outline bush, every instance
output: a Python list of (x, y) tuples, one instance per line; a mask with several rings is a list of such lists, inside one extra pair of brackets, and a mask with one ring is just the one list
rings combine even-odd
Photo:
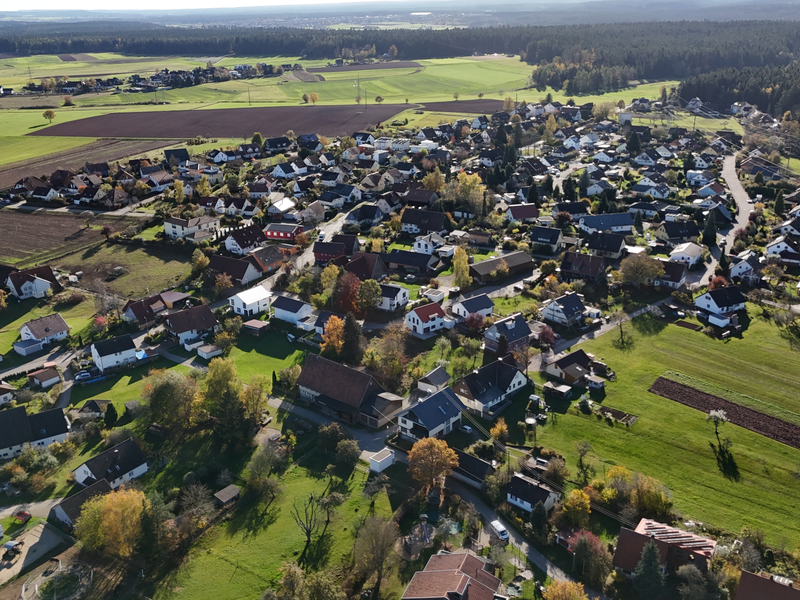
[(102, 435), (105, 441), (106, 447), (112, 447), (124, 441), (132, 438), (133, 436), (132, 432), (126, 428), (121, 428), (108, 431), (104, 431)]

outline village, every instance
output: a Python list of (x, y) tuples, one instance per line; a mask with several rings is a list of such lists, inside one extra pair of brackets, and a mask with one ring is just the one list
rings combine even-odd
[[(2, 194), (3, 213), (71, 212), (91, 222), (107, 215), (127, 219), (124, 231), (104, 223), (100, 247), (179, 249), (192, 274), (144, 297), (123, 297), (98, 284), (79, 268), (63, 269), (58, 258), (23, 268), (0, 265), (1, 303), (19, 317), (0, 367), (0, 461), (0, 523), (24, 528), (31, 515), (72, 536), (84, 507), (128, 490), (169, 495), (170, 515), (163, 546), (187, 548), (219, 519), (256, 499), (271, 504), (285, 468), (316, 452), (332, 487), (364, 472), (364, 486), (403, 510), (397, 534), (403, 559), (418, 566), (393, 597), (413, 599), (536, 597), (555, 581), (580, 581), (594, 598), (655, 598), (666, 582), (668, 598), (692, 584), (734, 600), (800, 597), (796, 584), (786, 577), (758, 575), (762, 567), (790, 557), (734, 515), (724, 526), (686, 510), (649, 468), (600, 464), (591, 436), (569, 431), (569, 420), (633, 434), (652, 418), (620, 399), (632, 354), (643, 352), (645, 329), (693, 337), (699, 346), (753, 343), (750, 334), (765, 321), (795, 349), (800, 342), (796, 303), (800, 288), (800, 189), (757, 137), (721, 130), (641, 124), (640, 116), (661, 101), (641, 98), (626, 106), (542, 102), (518, 106), (510, 97), (499, 112), (413, 129), (394, 121), (333, 139), (309, 132), (264, 139), (258, 132), (248, 142), (195, 155), (191, 145), (152, 156), (27, 176)], [(708, 413), (715, 462), (732, 482), (730, 445), (719, 437), (735, 426), (798, 453), (800, 426), (788, 412), (737, 407), (717, 388), (661, 371), (647, 381), (653, 396)], [(293, 503), (308, 550), (319, 530), (318, 504), (327, 521), (345, 501), (330, 494)], [(210, 454), (184, 465), (178, 460), (203, 435), (215, 442), (218, 469), (200, 467)], [(384, 563), (357, 578), (360, 589), (379, 592)], [(20, 567), (35, 560), (12, 541), (5, 560)], [(75, 307), (93, 305), (90, 318), (70, 326)], [(731, 108), (743, 122), (759, 114), (750, 104)], [(594, 534), (598, 517), (613, 535)], [(0, 565), (0, 585), (15, 572)], [(105, 281), (126, 275), (116, 266)], [(120, 393), (128, 379), (139, 387)]]

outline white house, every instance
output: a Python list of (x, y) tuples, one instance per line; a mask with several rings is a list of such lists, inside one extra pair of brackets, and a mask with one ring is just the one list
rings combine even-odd
[(394, 450), (386, 447), (380, 451), (372, 455), (369, 460), (370, 462), (370, 471), (374, 473), (380, 473), (395, 463), (395, 455)]
[(136, 347), (130, 335), (126, 334), (115, 338), (94, 342), (91, 346), (91, 352), (95, 366), (102, 372), (110, 368), (126, 365), (136, 362)]
[(381, 289), (381, 296), (378, 304), (378, 308), (383, 311), (392, 312), (405, 308), (409, 301), (409, 291), (405, 288), (399, 285), (393, 284), (379, 284)]
[(670, 253), (670, 261), (683, 263), (689, 266), (692, 266), (698, 263), (702, 257), (702, 247), (695, 243), (691, 242), (686, 242), (675, 247)]
[(705, 186), (713, 181), (714, 181), (714, 176), (706, 170), (689, 170), (686, 174), (686, 179), (688, 184), (693, 187), (700, 187)]
[(188, 219), (174, 217), (170, 217), (164, 220), (164, 230), (166, 235), (172, 239), (180, 239), (194, 237), (202, 237), (197, 235), (203, 233), (210, 236), (221, 227), (219, 218), (212, 216), (202, 216)]
[(254, 224), (232, 231), (225, 240), (225, 246), (228, 251), (237, 255), (244, 255), (266, 244), (268, 240), (259, 225), (255, 224)]
[(571, 326), (582, 321), (585, 308), (582, 299), (579, 295), (574, 292), (570, 292), (560, 297), (555, 299), (547, 304), (541, 313), (542, 319), (549, 322), (567, 326)]
[(431, 255), (439, 248), (445, 244), (445, 239), (437, 233), (431, 233), (427, 235), (417, 237), (413, 245), (413, 251), (424, 254)]
[(697, 308), (707, 310), (709, 322), (720, 327), (725, 327), (731, 322), (730, 315), (745, 308), (746, 299), (736, 286), (729, 286), (709, 291), (695, 299), (695, 304)]
[(27, 415), (25, 407), (21, 406), (0, 411), (0, 460), (9, 460), (21, 454), (27, 443), (36, 448), (42, 448), (47, 447), (56, 442), (62, 442), (66, 440), (71, 427), (70, 423), (61, 408), (55, 408), (31, 415)]
[(755, 252), (751, 250), (745, 250), (735, 256), (730, 257), (730, 277), (739, 279), (751, 285), (758, 283), (761, 278), (761, 270), (762, 266)]
[(16, 391), (14, 387), (6, 382), (0, 380), (0, 407), (8, 403), (14, 398)]
[(779, 256), (783, 263), (800, 264), (800, 245), (795, 242), (790, 238), (785, 236), (781, 236), (766, 245), (766, 256)]
[(74, 470), (75, 481), (84, 486), (89, 486), (100, 480), (105, 479), (113, 490), (122, 485), (147, 473), (148, 469), (146, 456), (133, 439), (128, 439), (90, 459)]
[(12, 295), (21, 300), (32, 298), (43, 298), (62, 289), (51, 269), (49, 266), (43, 266), (10, 273), (7, 278), (6, 284)]
[(634, 222), (633, 215), (629, 212), (623, 213), (612, 213), (580, 217), (578, 227), (589, 234), (599, 231), (610, 231), (614, 233), (631, 233), (634, 226)]
[(64, 339), (69, 335), (70, 328), (58, 312), (30, 321), (22, 325), (19, 330), (20, 331), (21, 341), (14, 343), (14, 349), (19, 355), (26, 356), (42, 350), (48, 344)]
[(70, 529), (72, 529), (80, 516), (84, 503), (96, 496), (104, 495), (113, 490), (105, 478), (95, 483), (66, 498), (63, 499), (51, 509), (50, 516), (62, 523)]
[(536, 504), (541, 502), (547, 511), (551, 510), (560, 497), (559, 493), (529, 477), (525, 476), (520, 473), (515, 473), (507, 487), (507, 501), (527, 512), (531, 512)]
[(300, 301), (286, 296), (278, 295), (271, 302), (274, 318), (290, 323), (296, 326), (303, 320), (312, 315), (312, 305)]
[(399, 433), (407, 439), (417, 440), (429, 437), (440, 437), (448, 434), (460, 424), (461, 413), (466, 409), (451, 388), (446, 387), (425, 399), (398, 415)]
[(493, 313), (494, 304), (491, 298), (486, 294), (481, 294), (465, 299), (460, 299), (453, 303), (451, 310), (453, 314), (465, 320), (469, 315), (474, 314), (480, 315), (484, 318), (490, 317)]
[(493, 416), (494, 409), (510, 399), (529, 382), (523, 371), (519, 370), (512, 356), (507, 356), (501, 359), (496, 360), (466, 375), (454, 385), (453, 389), (466, 408), (471, 412), (484, 418)]
[(195, 340), (208, 334), (213, 333), (217, 330), (219, 325), (213, 313), (208, 305), (200, 305), (195, 307), (189, 308), (175, 312), (169, 315), (165, 322), (165, 327), (170, 334), (177, 339), (180, 344), (184, 344), (188, 341)]
[(405, 321), (406, 327), (411, 330), (412, 334), (421, 337), (428, 337), (437, 331), (444, 329), (450, 329), (455, 325), (455, 321), (447, 317), (441, 306), (437, 303), (431, 303), (416, 308), (410, 311), (406, 314)]
[(273, 294), (260, 285), (258, 285), (250, 289), (240, 292), (229, 298), (229, 304), (232, 308), (235, 314), (247, 317), (256, 315), (264, 312), (268, 312), (270, 308), (270, 299)]

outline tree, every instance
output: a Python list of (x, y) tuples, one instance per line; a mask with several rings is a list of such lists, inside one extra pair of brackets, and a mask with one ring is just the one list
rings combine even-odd
[(4, 290), (0, 290), (0, 310), (5, 310), (8, 306), (7, 302), (7, 298), (8, 294)]
[(718, 276), (713, 278), (709, 284), (708, 289), (710, 291), (726, 287), (728, 283), (727, 279), (723, 276)]
[(217, 410), (211, 413), (216, 419), (214, 434), (223, 445), (232, 445), (242, 443), (248, 440), (249, 434), (256, 422), (247, 412), (241, 397), (241, 391), (229, 386), (224, 392)]
[(702, 233), (702, 240), (704, 244), (710, 247), (716, 245), (716, 239), (717, 231), (715, 213), (714, 211), (710, 211)]
[(333, 315), (328, 318), (322, 337), (323, 341), (320, 347), (322, 353), (329, 356), (339, 356), (344, 342), (343, 336), (344, 330), (344, 323), (340, 317)]
[(440, 352), (441, 359), (444, 359), (446, 354), (449, 354), (452, 349), (451, 343), (449, 339), (445, 337), (438, 337), (434, 345), (434, 349)]
[(718, 430), (719, 426), (729, 421), (726, 411), (721, 409), (716, 410), (711, 410), (706, 417), (706, 421), (709, 422), (709, 421), (713, 423), (715, 430), (715, 435), (719, 441)]
[(780, 190), (777, 195), (774, 203), (773, 210), (776, 216), (781, 216), (785, 210), (784, 201), (784, 195), (783, 190)]
[(259, 132), (254, 132), (254, 133), (251, 139), (251, 143), (256, 144), (257, 144), (259, 148), (263, 147), (264, 144), (264, 140), (263, 135)]
[(539, 331), (539, 343), (541, 347), (546, 348), (552, 347), (556, 340), (555, 333), (551, 327), (546, 325)]
[(627, 150), (630, 156), (633, 157), (637, 156), (641, 151), (641, 144), (639, 136), (637, 132), (633, 132), (630, 137), (627, 143)]
[(459, 97), (459, 93), (458, 92), (454, 92), (456, 93), (453, 93), (453, 99), (457, 101), (458, 101)]
[(339, 492), (332, 492), (327, 496), (323, 497), (318, 500), (321, 509), (325, 511), (326, 515), (326, 525), (330, 522), (332, 513), (347, 500), (347, 497), (343, 494)]
[(508, 353), (508, 342), (507, 338), (504, 333), (499, 335), (496, 353), (497, 357), (505, 357)]
[(248, 384), (241, 392), (241, 399), (247, 413), (251, 418), (255, 419), (261, 414), (262, 410), (266, 407), (268, 399), (272, 392), (273, 386), (272, 377), (260, 374), (253, 374)]
[(348, 313), (345, 317), (344, 325), (343, 342), (342, 348), (340, 354), (341, 359), (350, 364), (360, 364), (363, 352), (362, 347), (363, 336), (361, 324), (358, 321), (353, 313)]
[(634, 587), (643, 600), (655, 599), (661, 597), (663, 592), (664, 578), (659, 550), (655, 542), (651, 540), (644, 545), (639, 561), (634, 572)]
[(453, 259), (453, 286), (461, 288), (468, 288), (472, 283), (472, 278), (469, 274), (469, 266), (467, 253), (462, 247), (458, 247), (455, 251)]
[(320, 278), (323, 290), (326, 294), (331, 294), (334, 289), (340, 273), (338, 267), (334, 264), (330, 264), (323, 269), (320, 275)]
[(381, 297), (381, 288), (377, 281), (373, 279), (367, 279), (359, 286), (357, 296), (357, 304), (359, 311), (363, 314), (367, 314), (372, 313), (376, 309)]
[(115, 228), (111, 225), (109, 224), (105, 224), (101, 230), (101, 234), (108, 240), (113, 233), (115, 232)]
[(437, 167), (425, 176), (422, 181), (424, 190), (436, 192), (438, 195), (445, 187), (446, 182), (444, 177), (437, 165)]
[(336, 447), (337, 461), (343, 464), (350, 465), (354, 465), (360, 457), (361, 451), (356, 440), (350, 439), (344, 439), (337, 443)]
[(490, 436), (495, 440), (503, 443), (508, 440), (509, 434), (509, 430), (507, 425), (503, 417), (500, 417), (496, 422), (494, 426), (490, 430)]
[(320, 571), (307, 575), (305, 582), (305, 591), (307, 600), (347, 600), (348, 596), (341, 588), (341, 586), (333, 574)]
[(582, 584), (570, 581), (554, 581), (548, 587), (543, 596), (544, 600), (589, 600), (588, 596), (585, 592)]
[(412, 477), (417, 481), (427, 490), (439, 486), (444, 482), (444, 478), (458, 465), (458, 458), (456, 454), (448, 445), (446, 441), (435, 438), (425, 438), (415, 443), (408, 455), (409, 471)]
[(563, 505), (564, 516), (572, 523), (580, 527), (584, 527), (588, 522), (591, 513), (590, 498), (583, 490), (576, 489), (571, 491)]
[(295, 237), (295, 244), (302, 249), (306, 249), (310, 246), (311, 242), (307, 234), (303, 232), (299, 234)]
[(392, 44), (388, 50), (388, 54), (390, 59), (393, 60), (397, 57), (398, 51), (396, 45)]
[(114, 404), (110, 402), (107, 406), (106, 411), (104, 417), (104, 423), (106, 427), (110, 429), (113, 428), (117, 421), (118, 417), (117, 409)]
[(165, 502), (163, 497), (159, 492), (155, 491), (147, 495), (147, 501), (148, 505), (143, 518), (143, 530), (153, 544), (151, 545), (157, 554), (166, 549), (169, 541), (171, 531), (167, 523), (174, 517), (169, 505)]
[(538, 501), (533, 507), (529, 519), (533, 533), (540, 539), (546, 537), (548, 524), (547, 517), (547, 510), (541, 501)]
[(288, 563), (284, 562), (282, 566), (279, 570), (281, 577), (279, 584), (280, 600), (302, 600), (305, 594), (305, 579), (303, 570), (295, 563)]
[(504, 100), (503, 107), (503, 111), (507, 112), (511, 112), (515, 107), (515, 103), (513, 98), (509, 96), (507, 96)]
[(95, 549), (103, 548), (107, 552), (121, 558), (126, 558), (132, 555), (142, 534), (142, 518), (149, 505), (143, 492), (122, 487), (106, 495), (93, 497), (85, 504), (76, 525), (76, 535), (87, 547)]
[(290, 513), (293, 519), (305, 536), (305, 541), (307, 547), (310, 543), (312, 538), (318, 531), (320, 526), (319, 519), (319, 504), (317, 498), (314, 493), (311, 493), (306, 500), (300, 502), (298, 507), (298, 499), (294, 502)]
[(203, 252), (200, 248), (196, 248), (192, 255), (192, 269), (193, 275), (197, 276), (206, 270), (211, 260)]
[(302, 95), (302, 99), (305, 104), (308, 104), (310, 100), (309, 95), (305, 93)]
[(708, 596), (706, 588), (707, 582), (701, 571), (695, 565), (682, 565), (677, 571), (677, 575), (681, 582), (678, 590), (682, 600), (706, 600)]
[(205, 379), (206, 386), (205, 403), (210, 414), (214, 415), (220, 411), (220, 406), (226, 392), (231, 391), (238, 397), (242, 390), (242, 383), (237, 374), (237, 370), (234, 361), (228, 358), (216, 357), (210, 361)]
[(660, 277), (664, 274), (664, 268), (661, 262), (644, 254), (636, 254), (623, 259), (620, 265), (620, 271), (623, 283), (634, 283), (637, 287), (643, 284), (649, 284)]
[(319, 95), (315, 92), (312, 92), (309, 96), (310, 101), (315, 106), (319, 99)]
[(195, 192), (197, 196), (202, 197), (208, 197), (212, 195), (212, 190), (208, 179), (204, 174), (195, 185)]
[(56, 117), (56, 113), (52, 110), (48, 109), (43, 112), (43, 117), (49, 121), (52, 124), (52, 120)]
[(215, 292), (219, 295), (223, 294), (227, 290), (233, 287), (233, 283), (230, 275), (223, 273), (218, 273), (215, 278)]
[(377, 104), (381, 104), (384, 100), (385, 99), (381, 96), (379, 95), (375, 97), (375, 103)]
[(263, 498), (267, 496), (272, 500), (279, 494), (281, 489), (279, 479), (269, 477), (275, 465), (276, 452), (269, 451), (264, 447), (259, 447), (253, 454), (247, 466), (247, 476), (246, 481), (248, 488)]
[(466, 318), (464, 323), (467, 328), (472, 332), (477, 333), (483, 330), (485, 324), (484, 322), (485, 320), (482, 314), (478, 313), (470, 313)]
[(301, 365), (295, 364), (280, 371), (279, 377), (281, 382), (289, 389), (293, 389), (296, 385), (301, 373), (302, 369)]
[(355, 565), (364, 577), (375, 576), (375, 582), (372, 592), (372, 599), (377, 600), (384, 575), (396, 557), (394, 549), (399, 536), (399, 531), (395, 522), (391, 520), (385, 521), (379, 517), (374, 516), (367, 519), (363, 526), (359, 530), (355, 541), (354, 550)]
[(340, 312), (346, 313), (351, 312), (358, 312), (358, 292), (361, 285), (361, 282), (355, 274), (351, 272), (347, 272), (338, 279), (335, 294), (337, 306)]
[(575, 568), (580, 568), (581, 575), (586, 582), (593, 587), (602, 589), (607, 577), (612, 570), (612, 557), (605, 543), (589, 531), (581, 531), (573, 547), (573, 564)]
[(183, 433), (196, 423), (201, 413), (202, 405), (202, 393), (195, 379), (182, 374), (174, 370), (160, 369), (150, 371), (146, 380), (142, 396), (148, 405), (153, 420), (171, 431), (179, 430)]
[(642, 212), (638, 210), (637, 210), (634, 215), (634, 226), (636, 230), (641, 232), (643, 228), (642, 216)]
[(174, 199), (177, 204), (183, 204), (185, 200), (184, 183), (180, 180), (176, 180), (173, 185), (173, 189)]

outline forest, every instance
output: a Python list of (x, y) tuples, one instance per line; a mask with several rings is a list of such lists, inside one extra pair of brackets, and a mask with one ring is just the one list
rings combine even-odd
[[(686, 86), (724, 87), (732, 94), (753, 93), (753, 97), (736, 96), (764, 107), (792, 104), (787, 94), (798, 80), (797, 68), (781, 69), (793, 64), (800, 51), (800, 21), (763, 21), (695, 22), (687, 21), (559, 26), (526, 26), (425, 30), (421, 29), (355, 30), (221, 27), (175, 28), (151, 24), (107, 22), (53, 23), (0, 23), (0, 52), (19, 55), (106, 52), (119, 52), (132, 55), (222, 56), (232, 54), (257, 57), (277, 55), (319, 59), (387, 53), (393, 45), (397, 50), (397, 58), (405, 60), (444, 58), (480, 53), (519, 54), (532, 68), (531, 84), (542, 89), (547, 85), (570, 94), (592, 93), (626, 87), (631, 80), (688, 79)], [(761, 86), (758, 98), (750, 85), (728, 85), (736, 70), (754, 74), (759, 81), (773, 80), (785, 92), (765, 92), (769, 86)]]

